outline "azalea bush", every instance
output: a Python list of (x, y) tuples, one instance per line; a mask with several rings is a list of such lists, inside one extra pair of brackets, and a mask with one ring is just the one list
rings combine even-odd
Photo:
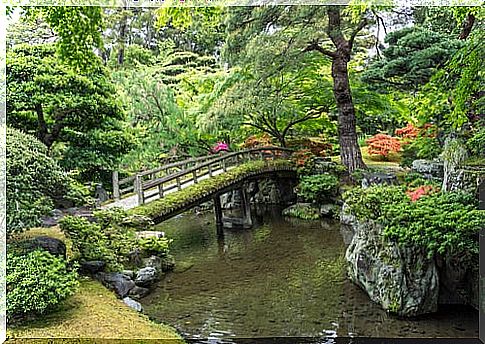
[(385, 134), (377, 134), (372, 137), (366, 140), (368, 147), (368, 153), (371, 155), (378, 155), (382, 157), (387, 158), (390, 153), (398, 153), (401, 149), (401, 144), (399, 139)]

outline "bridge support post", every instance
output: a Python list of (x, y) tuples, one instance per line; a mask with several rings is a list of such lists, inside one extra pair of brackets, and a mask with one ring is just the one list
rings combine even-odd
[(220, 197), (221, 196), (217, 195), (213, 198), (214, 207), (215, 219), (216, 220), (217, 234), (219, 236), (223, 235), (223, 224), (222, 217), (223, 217), (221, 204)]
[(119, 200), (120, 198), (119, 180), (119, 176), (118, 171), (113, 171), (112, 176), (113, 193), (113, 197), (115, 200)]
[(245, 187), (243, 186), (241, 189), (241, 203), (243, 215), (243, 226), (244, 228), (248, 228), (252, 227), (253, 223), (251, 215), (250, 202), (250, 198), (247, 192)]

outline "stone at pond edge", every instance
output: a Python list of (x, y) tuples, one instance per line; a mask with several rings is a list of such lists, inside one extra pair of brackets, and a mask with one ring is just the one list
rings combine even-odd
[(325, 217), (331, 217), (335, 214), (338, 214), (340, 208), (335, 204), (331, 203), (327, 203), (329, 204), (324, 204), (320, 205), (320, 216)]
[(136, 232), (136, 238), (139, 239), (144, 239), (153, 237), (156, 238), (163, 238), (165, 235), (165, 233), (161, 231), (139, 231), (141, 232)]
[(135, 280), (136, 285), (145, 287), (151, 284), (156, 281), (157, 277), (157, 271), (155, 268), (151, 267), (147, 267), (140, 269), (137, 274), (137, 276)]
[(80, 272), (83, 274), (95, 274), (101, 271), (103, 271), (106, 266), (106, 262), (102, 261), (85, 261), (87, 262), (82, 262), (80, 265)]
[(438, 272), (433, 259), (428, 259), (425, 250), (410, 247), (404, 248), (389, 240), (384, 236), (382, 226), (372, 221), (365, 221), (353, 220), (352, 224), (354, 235), (346, 253), (346, 258), (349, 264), (348, 272), (352, 281), (364, 289), (372, 300), (382, 306), (382, 308), (402, 316), (415, 316), (435, 312), (438, 306), (439, 284)]
[(127, 276), (121, 273), (106, 273), (100, 272), (95, 275), (96, 279), (98, 279), (104, 285), (108, 288), (114, 291), (120, 298), (124, 298), (129, 292), (129, 291), (135, 287), (135, 283)]
[(33, 250), (40, 249), (46, 251), (55, 256), (61, 257), (65, 259), (66, 257), (66, 246), (63, 241), (58, 239), (46, 236), (39, 236), (28, 241), (27, 245), (29, 250)]
[(135, 271), (129, 270), (122, 270), (121, 273), (125, 275), (131, 279), (133, 279), (135, 275), (134, 272)]
[(123, 297), (123, 302), (129, 307), (137, 311), (138, 312), (142, 312), (143, 310), (143, 309), (142, 305), (138, 302), (134, 300), (129, 297), (125, 297), (124, 299)]
[(129, 295), (135, 299), (140, 299), (148, 295), (150, 291), (149, 290), (148, 288), (138, 287), (140, 286), (135, 286), (134, 288), (130, 290)]

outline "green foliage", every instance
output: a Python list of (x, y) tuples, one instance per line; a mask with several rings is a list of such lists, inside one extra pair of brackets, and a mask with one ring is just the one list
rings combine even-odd
[(383, 87), (407, 91), (412, 90), (416, 90), (421, 85), (426, 84), (437, 71), (437, 67), (446, 62), (463, 44), (463, 42), (452, 36), (437, 32), (418, 26), (413, 26), (389, 33), (385, 38), (385, 42), (390, 46), (383, 51), (384, 59), (374, 61), (363, 73), (363, 81), (376, 88), (382, 89)]
[(155, 255), (161, 257), (167, 257), (169, 253), (169, 244), (172, 241), (164, 237), (160, 238), (156, 237), (150, 237), (146, 238), (141, 238), (138, 243), (141, 249), (149, 255)]
[(483, 127), (477, 131), (467, 142), (467, 146), (470, 151), (474, 156), (479, 157), (485, 157), (485, 127)]
[(438, 157), (442, 150), (442, 148), (439, 143), (436, 137), (426, 136), (418, 136), (417, 138), (406, 144), (402, 146), (401, 160), (400, 165), (406, 167), (410, 167), (413, 161), (417, 159), (424, 159), (431, 160)]
[(58, 52), (60, 57), (77, 71), (90, 72), (93, 66), (92, 61), (96, 59), (93, 49), (98, 48), (102, 45), (101, 35), (102, 27), (102, 7), (90, 6), (45, 6), (43, 7), (34, 7), (24, 8), (25, 15), (32, 19), (40, 18), (49, 24), (52, 29), (60, 39), (56, 43)]
[(99, 224), (89, 222), (87, 219), (73, 216), (65, 216), (59, 223), (61, 229), (72, 242), (74, 254), (74, 259), (82, 261), (86, 261), (101, 260), (106, 262), (108, 269), (114, 271), (121, 270), (122, 266), (118, 262), (117, 252), (110, 247), (107, 236), (103, 233), (102, 228)]
[(107, 180), (119, 157), (130, 149), (130, 137), (124, 130), (120, 121), (124, 119), (124, 114), (116, 97), (116, 93), (99, 58), (93, 58), (90, 63), (92, 68), (89, 74), (85, 75), (63, 64), (56, 55), (54, 45), (49, 44), (33, 46), (22, 45), (14, 47), (7, 55), (7, 109), (9, 116), (7, 120), (10, 125), (35, 135), (48, 147), (52, 150), (52, 154), (58, 158), (59, 164), (67, 169), (78, 169), (82, 180)]
[(304, 220), (318, 220), (320, 217), (318, 208), (315, 207), (311, 205), (298, 203), (288, 208), (287, 208), (283, 211), (283, 215), (286, 216), (303, 219)]
[(378, 186), (365, 189), (356, 188), (344, 194), (344, 198), (349, 206), (350, 212), (361, 220), (372, 220), (381, 223), (384, 227), (385, 235), (403, 245), (415, 245), (426, 248), (430, 257), (437, 253), (450, 253), (467, 252), (473, 254), (478, 253), (478, 246), (477, 235), (485, 220), (485, 212), (478, 210), (478, 203), (473, 196), (461, 192), (437, 193), (421, 197), (414, 202), (407, 196), (403, 187), (389, 187)]
[(228, 185), (253, 173), (257, 173), (266, 170), (276, 169), (281, 168), (290, 169), (294, 166), (287, 160), (276, 160), (272, 161), (256, 161), (247, 163), (236, 167), (225, 173), (203, 180), (196, 184), (188, 186), (180, 191), (166, 195), (162, 198), (140, 206), (131, 209), (127, 212), (132, 215), (142, 215), (154, 219), (171, 211), (178, 208), (192, 203), (201, 197), (204, 197), (212, 193), (217, 191), (222, 187)]
[(45, 251), (34, 251), (22, 256), (17, 256), (9, 252), (7, 255), (6, 288), (7, 286), (7, 316), (10, 320), (29, 315), (42, 315), (53, 311), (58, 304), (74, 293), (78, 286), (77, 275), (76, 273), (68, 269), (64, 260), (56, 257)]
[(432, 179), (424, 178), (421, 174), (417, 173), (406, 173), (404, 176), (403, 180), (407, 187), (411, 189), (426, 185), (428, 185), (436, 187), (440, 187), (441, 185), (440, 181)]
[(321, 174), (301, 177), (297, 192), (300, 197), (307, 201), (312, 202), (318, 202), (327, 200), (332, 197), (336, 196), (338, 191), (339, 181), (337, 177), (333, 175), (325, 173), (326, 174)]
[(472, 254), (479, 254), (477, 235), (485, 222), (485, 212), (478, 210), (478, 203), (472, 196), (465, 193), (440, 193), (420, 198), (415, 202), (407, 202), (386, 206), (386, 218), (382, 220), (385, 224), (385, 232), (387, 236), (402, 243), (417, 245), (426, 248), (430, 257), (437, 252), (441, 254), (448, 253), (468, 252)]
[(48, 214), (54, 206), (54, 200), (68, 190), (68, 179), (54, 160), (48, 156), (47, 148), (35, 138), (18, 130), (7, 127), (7, 152), (6, 175), (7, 180), (6, 191), (8, 201), (6, 202), (7, 220), (7, 233), (11, 234), (40, 224), (42, 216)]

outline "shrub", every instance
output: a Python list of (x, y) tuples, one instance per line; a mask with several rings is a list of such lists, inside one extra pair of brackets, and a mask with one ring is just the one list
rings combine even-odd
[(169, 253), (169, 244), (172, 241), (164, 237), (160, 238), (156, 237), (150, 237), (148, 238), (143, 238), (139, 239), (138, 243), (141, 249), (149, 255), (155, 255), (161, 257), (167, 257)]
[(403, 150), (401, 156), (401, 166), (406, 167), (410, 167), (413, 161), (417, 159), (424, 159), (431, 160), (438, 157), (441, 151), (441, 148), (437, 139), (433, 137), (419, 137), (410, 143), (403, 146)]
[(416, 127), (411, 123), (408, 123), (406, 127), (400, 129), (396, 129), (395, 132), (396, 135), (401, 137), (405, 139), (416, 139), (420, 131), (420, 129)]
[(468, 140), (467, 145), (472, 155), (479, 157), (485, 157), (485, 128), (482, 128), (482, 129), (478, 131)]
[(303, 176), (300, 180), (298, 187), (298, 195), (307, 201), (311, 202), (315, 202), (324, 201), (327, 199), (336, 195), (338, 190), (339, 181), (337, 177), (333, 175), (329, 174), (319, 174), (321, 175)]
[(107, 263), (108, 269), (113, 270), (118, 270), (121, 268), (116, 255), (116, 251), (111, 250), (108, 244), (108, 240), (106, 236), (103, 232), (99, 224), (89, 222), (87, 219), (73, 216), (65, 216), (59, 223), (61, 229), (72, 242), (74, 254), (74, 258), (80, 260), (81, 262), (86, 261), (101, 260)]
[(75, 272), (69, 271), (64, 260), (56, 257), (45, 251), (34, 251), (22, 256), (17, 256), (9, 252), (7, 256), (7, 317), (10, 319), (33, 314), (37, 315), (47, 313), (53, 310), (62, 301), (74, 293), (78, 285), (77, 276)]
[(48, 156), (47, 148), (33, 136), (23, 133), (17, 129), (7, 128), (7, 156), (6, 173), (7, 183), (6, 188), (7, 200), (6, 204), (7, 218), (7, 233), (20, 232), (27, 228), (39, 225), (42, 217), (50, 212), (54, 205), (54, 198), (67, 191), (67, 177), (53, 159)]
[(317, 208), (307, 204), (296, 204), (292, 206), (288, 208), (287, 208), (283, 211), (283, 215), (286, 216), (303, 219), (304, 220), (315, 220), (319, 219), (320, 215), (319, 216), (319, 211)]
[(385, 158), (392, 152), (399, 152), (401, 149), (401, 145), (399, 139), (385, 134), (377, 134), (372, 137), (366, 140), (368, 147), (368, 153), (371, 155), (379, 155)]
[(416, 245), (427, 249), (430, 257), (435, 253), (458, 252), (478, 253), (478, 243), (477, 236), (485, 221), (485, 212), (478, 210), (477, 201), (471, 196), (462, 192), (444, 193), (440, 192), (420, 197), (414, 201), (407, 196), (403, 187), (389, 187), (378, 186), (365, 189), (356, 188), (343, 195), (352, 213), (362, 220), (374, 220), (384, 225), (384, 234), (389, 238), (396, 241), (402, 245)]

